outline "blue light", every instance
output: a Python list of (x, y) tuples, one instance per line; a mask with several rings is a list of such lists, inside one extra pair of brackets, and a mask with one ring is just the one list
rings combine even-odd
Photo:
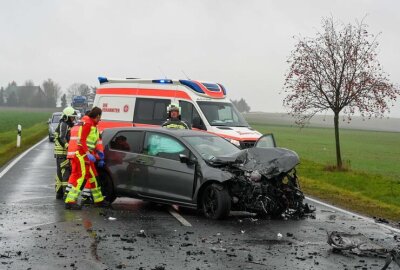
[(98, 77), (99, 82), (100, 84), (108, 82), (108, 79), (105, 77)]
[(196, 92), (203, 94), (205, 94), (205, 93), (196, 83), (189, 80), (179, 80), (180, 83), (186, 86), (187, 86)]
[(226, 95), (226, 91), (225, 87), (221, 84), (218, 84), (221, 88), (224, 95), (225, 97)]
[(172, 80), (168, 79), (159, 79), (157, 80), (152, 80), (152, 83), (156, 83), (167, 84), (172, 84), (173, 82)]

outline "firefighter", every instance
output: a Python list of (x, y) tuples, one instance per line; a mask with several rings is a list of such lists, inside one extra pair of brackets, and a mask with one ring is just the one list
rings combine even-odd
[(68, 144), (70, 137), (70, 131), (74, 124), (76, 114), (75, 110), (71, 107), (66, 107), (63, 111), (62, 116), (54, 134), (55, 138), (54, 153), (56, 160), (57, 169), (55, 190), (56, 190), (56, 199), (62, 199), (67, 185), (71, 170), (70, 163), (67, 158), (67, 154)]
[[(101, 161), (105, 157), (99, 145), (101, 144), (99, 132), (97, 128), (97, 125), (101, 118), (101, 109), (95, 106), (88, 114), (81, 119), (81, 122), (76, 125), (71, 131), (71, 136), (67, 156), (71, 161), (72, 171), (68, 183), (69, 189), (66, 194), (65, 205), (66, 209), (71, 209), (78, 210), (82, 207), (77, 203), (79, 195), (80, 195), (85, 186), (85, 191), (82, 195), (83, 197), (92, 196), (94, 204), (98, 206), (105, 206), (109, 205), (105, 202), (96, 178), (97, 174), (94, 164), (96, 161), (96, 154)], [(86, 192), (90, 190), (90, 195)]]
[(180, 112), (180, 108), (178, 105), (174, 104), (171, 104), (167, 107), (168, 117), (167, 121), (162, 124), (162, 127), (170, 128), (183, 129), (190, 129), (189, 125), (185, 122), (186, 121), (181, 120)]

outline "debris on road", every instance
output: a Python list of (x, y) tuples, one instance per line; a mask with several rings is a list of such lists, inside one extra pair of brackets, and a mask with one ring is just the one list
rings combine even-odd
[(136, 235), (139, 237), (146, 238), (147, 236), (144, 230), (140, 230), (138, 234)]
[(113, 217), (109, 217), (108, 220), (113, 221), (117, 219)]
[(400, 268), (400, 251), (396, 249), (389, 250), (379, 245), (372, 242), (371, 240), (360, 233), (352, 234), (341, 232), (334, 231), (328, 234), (328, 239), (327, 243), (333, 247), (334, 251), (338, 252), (345, 251), (349, 251), (357, 255), (362, 256), (372, 256), (386, 258), (385, 265), (380, 269), (384, 270), (388, 268), (392, 261), (395, 261)]

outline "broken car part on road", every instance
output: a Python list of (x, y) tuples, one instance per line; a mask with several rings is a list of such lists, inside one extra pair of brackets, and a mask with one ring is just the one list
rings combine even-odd
[(362, 256), (375, 256), (386, 257), (386, 261), (384, 266), (380, 269), (384, 270), (388, 268), (392, 261), (396, 262), (400, 268), (400, 250), (396, 249), (389, 250), (373, 242), (362, 234), (361, 233), (355, 234), (334, 231), (328, 234), (328, 238), (327, 243), (333, 247), (334, 251), (349, 251), (355, 254)]

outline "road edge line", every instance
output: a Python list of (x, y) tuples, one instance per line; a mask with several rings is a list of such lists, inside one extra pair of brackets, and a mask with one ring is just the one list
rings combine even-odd
[(400, 233), (400, 229), (395, 228), (389, 225), (376, 222), (374, 219), (343, 209), (329, 204), (313, 198), (306, 196), (305, 197), (306, 199), (312, 202), (314, 202), (330, 208), (343, 213), (346, 214), (351, 215), (364, 220), (368, 222), (371, 222), (379, 226), (387, 229), (393, 232)]
[(26, 155), (32, 150), (36, 147), (42, 143), (46, 140), (47, 140), (47, 136), (40, 141), (23, 152), (18, 156), (11, 161), (0, 173), (0, 179), (17, 163)]

